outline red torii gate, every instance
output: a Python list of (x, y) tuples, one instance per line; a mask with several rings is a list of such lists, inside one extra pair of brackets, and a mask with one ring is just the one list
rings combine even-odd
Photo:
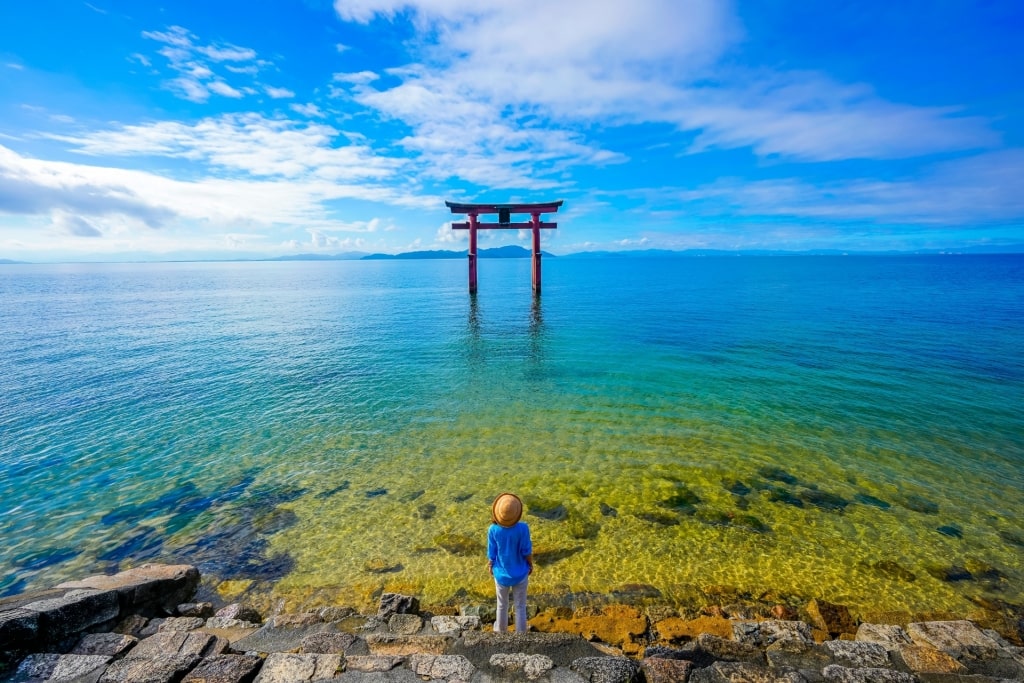
[[(469, 230), (469, 246), (468, 250), (469, 270), (469, 291), (471, 295), (477, 293), (477, 229), (532, 229), (532, 288), (535, 295), (539, 295), (541, 291), (541, 264), (540, 229), (557, 229), (557, 223), (540, 221), (540, 215), (546, 213), (556, 213), (564, 200), (558, 200), (553, 202), (506, 204), (471, 204), (446, 201), (446, 205), (453, 214), (468, 214), (468, 222), (452, 223), (452, 230)], [(481, 214), (498, 214), (498, 223), (479, 223), (477, 217)], [(529, 222), (511, 223), (511, 215), (527, 213), (532, 217)]]

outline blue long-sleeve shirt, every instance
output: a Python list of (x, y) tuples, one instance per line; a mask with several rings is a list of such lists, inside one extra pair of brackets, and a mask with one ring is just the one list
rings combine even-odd
[(533, 551), (529, 528), (526, 523), (520, 521), (510, 528), (491, 523), (488, 533), (488, 558), (492, 566), (495, 580), (503, 586), (515, 586), (522, 582), (529, 574), (530, 568), (526, 558), (532, 555)]

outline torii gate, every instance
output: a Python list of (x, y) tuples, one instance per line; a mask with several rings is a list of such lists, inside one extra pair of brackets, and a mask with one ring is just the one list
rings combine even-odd
[[(468, 251), (469, 269), (469, 292), (474, 295), (477, 291), (477, 238), (476, 233), (478, 229), (532, 229), (532, 288), (535, 295), (539, 295), (541, 291), (541, 264), (540, 229), (557, 229), (557, 222), (541, 222), (540, 215), (546, 213), (555, 213), (562, 204), (563, 199), (551, 202), (510, 204), (469, 204), (446, 201), (446, 206), (450, 208), (453, 214), (466, 214), (469, 218), (468, 222), (452, 223), (452, 230), (469, 230), (469, 247)], [(479, 223), (477, 217), (481, 214), (498, 214), (498, 223)], [(530, 222), (511, 223), (511, 215), (526, 213), (531, 215)]]

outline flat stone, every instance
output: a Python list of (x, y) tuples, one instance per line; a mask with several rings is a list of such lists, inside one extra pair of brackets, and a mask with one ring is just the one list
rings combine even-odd
[(723, 617), (711, 616), (705, 616), (689, 620), (676, 617), (672, 617), (658, 621), (654, 625), (654, 629), (660, 639), (669, 643), (690, 641), (697, 638), (700, 634), (709, 633), (724, 638), (731, 638), (733, 633), (733, 625), (731, 621)]
[(971, 622), (964, 620), (950, 621), (915, 622), (907, 625), (907, 633), (916, 644), (928, 645), (945, 652), (955, 658), (959, 659), (966, 655), (977, 657), (984, 653), (991, 652), (999, 649), (999, 644)]
[(263, 661), (260, 657), (251, 655), (222, 654), (204, 659), (184, 677), (182, 683), (245, 683), (252, 680), (256, 673), (262, 667)]
[(766, 648), (765, 653), (770, 667), (775, 670), (796, 670), (802, 672), (810, 671), (818, 674), (824, 667), (835, 663), (830, 651), (826, 650), (823, 646), (794, 640), (784, 640), (777, 642)]
[(418, 653), (439, 655), (446, 653), (453, 641), (452, 637), (437, 635), (400, 635), (388, 633), (368, 634), (366, 641), (371, 654), (404, 656)]
[(634, 661), (624, 657), (583, 657), (572, 662), (570, 668), (591, 683), (631, 683), (641, 679), (640, 666)]
[(127, 657), (110, 664), (99, 679), (99, 683), (176, 683), (200, 661), (201, 657), (196, 654), (172, 654), (162, 653), (150, 658), (137, 658)]
[(917, 679), (913, 675), (888, 669), (868, 668), (850, 668), (837, 665), (831, 665), (823, 669), (822, 674), (828, 683), (917, 683)]
[(142, 633), (149, 623), (149, 619), (137, 614), (129, 614), (123, 619), (112, 629), (114, 633), (129, 635), (138, 638), (142, 637)]
[(352, 656), (346, 656), (345, 661), (347, 671), (356, 671), (368, 673), (391, 671), (405, 662), (405, 657), (399, 656), (377, 655), (354, 655)]
[(132, 648), (139, 642), (138, 638), (129, 635), (114, 633), (85, 634), (70, 652), (70, 654), (83, 655), (96, 655), (117, 658)]
[(836, 664), (856, 668), (891, 668), (891, 663), (886, 649), (881, 644), (844, 640), (825, 641), (821, 646), (830, 652)]
[(551, 659), (557, 667), (569, 667), (573, 661), (582, 657), (591, 657), (600, 654), (591, 644), (576, 635), (566, 633), (508, 632), (502, 633), (478, 631), (466, 631), (461, 638), (454, 639), (450, 646), (450, 653), (464, 655), (477, 667), (482, 669), (488, 666), (490, 657), (496, 654), (514, 652), (545, 655)]
[(414, 635), (420, 632), (423, 628), (424, 621), (419, 615), (413, 614), (396, 613), (391, 615), (388, 619), (388, 627), (391, 632), (402, 635)]
[(442, 679), (448, 681), (459, 681), (468, 682), (476, 671), (475, 666), (467, 659), (460, 655), (446, 655), (414, 654), (409, 659), (409, 668), (418, 676), (430, 679)]
[(550, 658), (543, 655), (530, 655), (523, 653), (500, 653), (491, 656), (489, 663), (492, 667), (500, 669), (507, 673), (524, 673), (529, 680), (534, 680), (545, 674), (553, 668), (554, 664)]
[(247, 652), (251, 651), (265, 653), (294, 651), (300, 647), (304, 639), (316, 633), (329, 632), (337, 632), (336, 628), (331, 624), (321, 622), (297, 627), (287, 627), (279, 628), (269, 624), (232, 643), (232, 648), (237, 651)]
[(0, 643), (5, 643), (4, 648), (17, 646), (30, 643), (36, 639), (38, 632), (39, 612), (19, 608), (0, 611)]
[(177, 605), (188, 601), (195, 592), (201, 576), (196, 568), (188, 565), (169, 565), (150, 563), (112, 575), (97, 575), (81, 580), (59, 584), (57, 588), (91, 589), (117, 592), (122, 612), (127, 612), (147, 608), (158, 608), (168, 614), (172, 614)]
[(641, 663), (641, 668), (644, 673), (647, 683), (686, 683), (694, 665), (690, 661), (674, 659), (646, 658)]
[(488, 624), (493, 623), (496, 618), (496, 608), (493, 601), (485, 605), (463, 605), (459, 607), (459, 614), (462, 616), (474, 616), (480, 619), (481, 623)]
[(204, 626), (206, 620), (198, 617), (175, 617), (166, 619), (158, 628), (158, 632), (175, 631), (190, 631), (195, 630)]
[(267, 623), (267, 625), (276, 628), (292, 628), (303, 627), (323, 623), (323, 620), (319, 613), (308, 612), (306, 613), (284, 614), (272, 617)]
[(217, 654), (218, 643), (217, 638), (207, 633), (170, 631), (157, 634), (142, 640), (131, 650), (126, 655), (125, 659), (136, 659), (155, 658), (166, 655), (194, 655), (198, 658)]
[(739, 621), (732, 624), (733, 637), (738, 642), (759, 647), (765, 647), (782, 640), (794, 640), (800, 642), (809, 643), (813, 642), (810, 626), (802, 621), (765, 620), (767, 621)]
[(476, 616), (449, 616), (444, 615), (431, 617), (431, 627), (438, 633), (442, 635), (457, 635), (468, 630), (476, 630), (480, 628), (481, 622), (480, 618)]
[(540, 614), (529, 622), (531, 627), (541, 632), (564, 632), (577, 634), (589, 641), (597, 640), (622, 649), (628, 653), (637, 654), (641, 648), (640, 638), (648, 629), (648, 619), (638, 608), (626, 605), (609, 605), (600, 608), (589, 610), (579, 610), (570, 618), (563, 618), (551, 610)]
[(96, 655), (62, 654), (31, 654), (23, 660), (11, 678), (7, 679), (11, 683), (18, 683), (32, 681), (46, 681), (50, 683), (96, 683), (111, 660), (111, 657)]
[(783, 672), (775, 671), (764, 666), (735, 662), (715, 662), (709, 666), (692, 672), (689, 679), (689, 683), (806, 683), (807, 679), (797, 672)]
[(62, 596), (24, 604), (24, 609), (38, 613), (38, 622), (39, 634), (45, 641), (54, 642), (93, 626), (116, 618), (120, 612), (118, 593), (109, 590), (75, 589)]
[(209, 602), (193, 602), (179, 604), (176, 609), (176, 614), (181, 617), (196, 617), (206, 619), (214, 616), (213, 604)]
[(303, 653), (312, 654), (344, 654), (347, 658), (351, 655), (367, 655), (369, 651), (366, 641), (352, 634), (336, 632), (329, 632), (325, 631), (307, 636), (301, 641), (300, 648)]
[(377, 616), (385, 619), (394, 614), (415, 614), (419, 612), (419, 601), (416, 597), (393, 593), (385, 593), (381, 596)]
[(856, 641), (877, 643), (889, 650), (897, 649), (902, 646), (911, 644), (912, 640), (903, 628), (897, 625), (862, 623), (858, 628), (855, 638)]
[(897, 657), (901, 659), (906, 667), (914, 673), (957, 674), (967, 673), (967, 669), (947, 653), (930, 646), (909, 644), (900, 646), (896, 651)]
[(297, 654), (276, 652), (268, 655), (254, 683), (303, 683), (322, 680), (331, 680), (340, 676), (343, 668), (343, 657), (335, 654)]
[(854, 634), (857, 630), (856, 624), (847, 607), (816, 599), (811, 599), (806, 608), (814, 626), (828, 633), (834, 637), (844, 633)]

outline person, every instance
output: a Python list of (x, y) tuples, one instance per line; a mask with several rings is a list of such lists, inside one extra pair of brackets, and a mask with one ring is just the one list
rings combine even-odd
[(495, 581), (497, 600), (497, 614), (493, 631), (505, 632), (508, 626), (509, 610), (509, 593), (511, 592), (514, 604), (515, 629), (518, 633), (527, 631), (526, 616), (526, 599), (528, 579), (533, 570), (533, 551), (529, 526), (520, 520), (523, 512), (523, 503), (519, 497), (511, 493), (502, 493), (492, 502), (491, 523), (488, 532), (488, 568)]

